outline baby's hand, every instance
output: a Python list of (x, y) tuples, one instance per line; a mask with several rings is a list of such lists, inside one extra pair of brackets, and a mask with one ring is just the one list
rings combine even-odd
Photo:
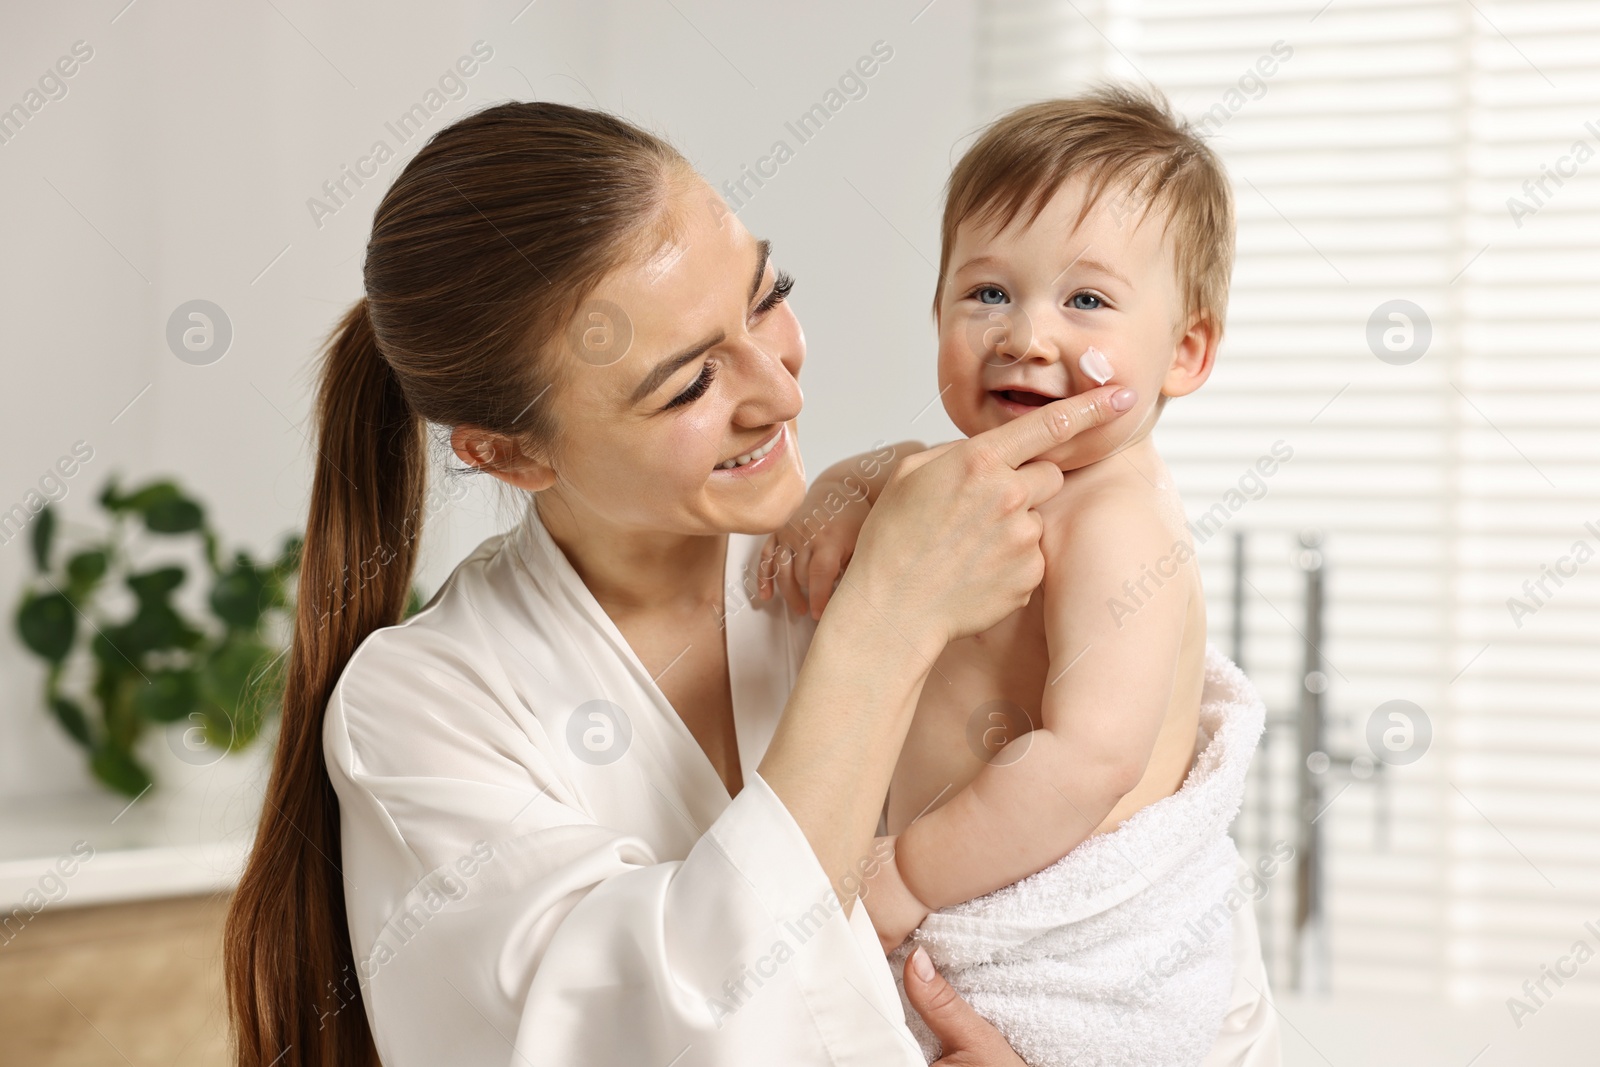
[(867, 878), (861, 897), (886, 955), (892, 952), (924, 921), (930, 910), (907, 887), (900, 876), (894, 856), (895, 836), (877, 838), (874, 853), (889, 855)]
[(763, 601), (771, 598), (776, 588), (794, 612), (819, 619), (841, 574), (851, 558), (872, 504), (861, 481), (824, 473), (812, 487), (800, 507), (786, 526), (769, 536), (762, 553), (758, 579), (758, 594)]

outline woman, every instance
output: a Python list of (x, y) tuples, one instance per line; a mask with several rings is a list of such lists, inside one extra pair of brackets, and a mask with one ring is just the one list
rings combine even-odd
[[(834, 601), (816, 624), (753, 597), (762, 537), (787, 521), (806, 489), (793, 431), (804, 342), (768, 254), (669, 145), (605, 113), (524, 102), (482, 110), (441, 131), (404, 169), (377, 209), (365, 264), (365, 297), (346, 315), (329, 347), (320, 389), (318, 450), (280, 738), (256, 843), (227, 918), (226, 973), (240, 1065), (471, 1064), (918, 1063), (868, 917), (855, 903), (893, 765), (927, 669), (947, 641), (988, 627), (1024, 603), (1042, 575), (1035, 506), (1060, 488), (1060, 472), (1031, 458), (1132, 403), (1110, 387), (1059, 403), (986, 435), (865, 472), (879, 498)], [(426, 608), (400, 626), (424, 506), (425, 422), (447, 427), (459, 458), (536, 497), (523, 525), (470, 555)], [(954, 1064), (1019, 1063), (1004, 1042), (934, 977), (907, 976)]]

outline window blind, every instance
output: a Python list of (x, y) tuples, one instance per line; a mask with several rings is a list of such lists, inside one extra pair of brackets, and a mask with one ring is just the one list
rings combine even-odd
[[(1582, 939), (1599, 950), (1600, 852), (1600, 359), (1600, 4), (1573, 0), (1142, 0), (989, 2), (980, 18), (979, 88), (984, 115), (1109, 78), (1153, 83), (1202, 129), (1231, 172), (1238, 212), (1238, 252), (1226, 335), (1214, 376), (1198, 394), (1169, 404), (1156, 436), (1197, 524), (1213, 642), (1230, 650), (1233, 532), (1245, 533), (1242, 614), (1245, 665), (1273, 710), (1270, 742), (1237, 827), (1242, 843), (1296, 841), (1299, 814), (1291, 803), (1300, 762), (1291, 716), (1301, 697), (1305, 578), (1299, 567), (1302, 531), (1320, 530), (1329, 770), (1320, 776), (1326, 907), (1320, 954), (1300, 973), (1305, 988), (1429, 994), (1498, 1004), (1523, 992)], [(1411, 701), (1432, 736), (1421, 756), (1360, 779), (1341, 769), (1337, 757), (1373, 756), (1368, 725), (1390, 700)], [(1280, 875), (1261, 906), (1275, 983), (1291, 984), (1294, 880)], [(1600, 959), (1544, 989), (1570, 1003), (1600, 1002)], [(1293, 452), (1268, 478), (1246, 476), (1276, 446)]]

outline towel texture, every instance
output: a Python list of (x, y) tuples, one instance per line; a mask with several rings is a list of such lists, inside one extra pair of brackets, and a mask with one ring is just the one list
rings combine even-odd
[[(1226, 656), (1208, 645), (1200, 715), (1201, 749), (1180, 791), (1137, 812), (1113, 832), (1091, 837), (1054, 865), (993, 893), (934, 913), (890, 959), (899, 985), (907, 952), (922, 944), (954, 988), (999, 1029), (1032, 1067), (1186, 1067), (1200, 1064), (1216, 1038), (1233, 983), (1232, 916), (1262, 886), (1240, 859), (1227, 830), (1240, 807), (1249, 764), (1264, 726), (1265, 708), (1249, 680)], [(900, 990), (908, 1021), (930, 1063), (938, 1057), (938, 1042), (905, 1001), (903, 983)]]

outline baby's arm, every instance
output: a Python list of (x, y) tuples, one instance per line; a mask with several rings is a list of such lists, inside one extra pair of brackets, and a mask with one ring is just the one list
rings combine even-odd
[[(1006, 744), (969, 784), (944, 805), (903, 829), (894, 848), (898, 873), (906, 889), (931, 910), (986, 894), (1052, 864), (1089, 836), (1143, 777), (1169, 706), (1192, 585), (1178, 576), (1193, 555), (1186, 540), (1177, 540), (1151, 500), (1116, 490), (1078, 500), (1071, 515), (1046, 518), (1044, 612), (1050, 664), (1041, 706), (1043, 727)], [(1160, 577), (1160, 588), (1150, 574), (1159, 565), (1168, 570), (1176, 553), (1178, 570)]]

